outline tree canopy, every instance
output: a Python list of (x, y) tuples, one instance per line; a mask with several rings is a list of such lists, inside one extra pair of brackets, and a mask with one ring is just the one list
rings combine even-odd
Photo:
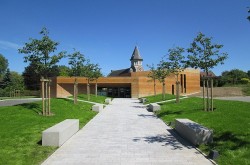
[(20, 49), (19, 48), (19, 53), (26, 54), (24, 58), (24, 62), (27, 62), (35, 64), (38, 67), (34, 68), (34, 72), (39, 73), (44, 77), (48, 77), (49, 73), (51, 72), (53, 67), (58, 63), (60, 59), (64, 57), (65, 53), (66, 52), (60, 52), (56, 54), (52, 55), (51, 54), (56, 52), (58, 44), (60, 43), (54, 41), (50, 39), (48, 30), (44, 27), (40, 33), (43, 37), (40, 39), (30, 39), (30, 42), (26, 43), (24, 47)]
[(220, 53), (220, 49), (224, 46), (219, 44), (214, 44), (212, 43), (212, 39), (211, 37), (207, 37), (202, 33), (200, 32), (191, 44), (190, 48), (187, 49), (188, 53), (190, 53), (188, 56), (188, 58), (187, 65), (192, 67), (195, 68), (199, 68), (203, 70), (208, 75), (209, 70), (210, 70), (219, 64), (224, 64), (224, 59), (225, 61), (228, 57), (228, 54), (226, 53)]
[(1, 53), (0, 56), (0, 79), (6, 71), (8, 67), (8, 61)]

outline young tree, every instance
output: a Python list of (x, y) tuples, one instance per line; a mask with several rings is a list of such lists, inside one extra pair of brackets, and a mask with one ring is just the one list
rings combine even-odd
[(86, 77), (87, 81), (87, 92), (88, 100), (90, 100), (90, 81), (92, 81), (96, 80), (96, 95), (97, 93), (97, 79), (101, 76), (100, 69), (98, 64), (94, 64), (90, 63), (89, 59), (84, 69), (84, 76)]
[(157, 78), (160, 82), (161, 84), (162, 82), (162, 88), (163, 86), (162, 91), (162, 100), (165, 100), (166, 86), (165, 80), (168, 75), (170, 74), (170, 69), (169, 71), (168, 65), (166, 65), (162, 60), (159, 65), (158, 63), (158, 66), (156, 72)]
[(180, 84), (179, 77), (180, 72), (182, 72), (185, 68), (186, 64), (184, 60), (185, 60), (185, 57), (181, 54), (185, 52), (184, 48), (178, 47), (176, 47), (168, 50), (168, 54), (167, 61), (163, 61), (163, 67), (167, 66), (166, 67), (168, 70), (169, 68), (170, 73), (173, 73), (175, 75), (176, 79), (176, 103), (179, 103), (180, 94), (179, 89)]
[(42, 76), (46, 78), (48, 78), (49, 73), (50, 73), (52, 68), (64, 57), (65, 53), (66, 52), (60, 52), (54, 55), (49, 55), (56, 51), (59, 44), (59, 43), (54, 41), (50, 39), (48, 30), (44, 27), (40, 33), (43, 37), (40, 39), (30, 39), (30, 42), (26, 43), (24, 47), (18, 50), (20, 52), (18, 53), (26, 54), (24, 62), (27, 62), (35, 64), (38, 67), (34, 68), (34, 72), (38, 73)]
[(95, 95), (97, 98), (97, 91), (98, 93), (97, 89), (98, 91), (98, 86), (97, 82), (98, 78), (103, 76), (101, 72), (101, 67), (100, 69), (98, 63), (95, 68), (94, 66), (93, 73), (93, 79), (95, 82)]
[(156, 82), (158, 74), (157, 76), (157, 70), (154, 65), (154, 64), (150, 65), (146, 65), (149, 67), (150, 71), (148, 75), (146, 76), (148, 77), (153, 81), (154, 85), (154, 96), (156, 96)]
[(78, 86), (77, 77), (82, 76), (84, 75), (83, 70), (85, 64), (84, 64), (86, 60), (85, 56), (79, 51), (74, 50), (76, 51), (75, 52), (71, 54), (68, 55), (69, 59), (68, 65), (69, 64), (71, 68), (70, 69), (70, 76), (74, 76), (75, 77), (74, 90), (74, 102), (76, 105), (77, 101), (78, 91)]
[(50, 84), (49, 75), (52, 71), (53, 70), (55, 65), (59, 62), (59, 60), (63, 58), (65, 54), (65, 52), (59, 52), (58, 54), (52, 55), (51, 54), (56, 52), (58, 44), (60, 43), (54, 41), (50, 39), (48, 30), (44, 27), (40, 33), (43, 37), (40, 39), (30, 39), (30, 42), (26, 43), (24, 47), (18, 50), (20, 52), (18, 53), (27, 54), (24, 58), (24, 62), (29, 62), (30, 64), (32, 63), (36, 66), (33, 71), (41, 75), (41, 81), (43, 104), (43, 115), (50, 115)]
[[(208, 91), (209, 83), (208, 76), (209, 70), (210, 70), (219, 64), (224, 64), (224, 60), (227, 59), (228, 55), (227, 53), (220, 53), (220, 49), (224, 46), (223, 45), (217, 44), (213, 44), (211, 40), (213, 39), (208, 37), (207, 37), (202, 33), (200, 32), (191, 44), (190, 48), (187, 49), (188, 53), (189, 53), (188, 58), (187, 65), (192, 67), (194, 68), (198, 68), (203, 69), (206, 74), (206, 78), (205, 76), (206, 81), (207, 93), (207, 101), (205, 104), (205, 99), (204, 90), (203, 90), (204, 110), (213, 110), (213, 104), (212, 93), (211, 96), (211, 107), (210, 109), (209, 102), (209, 98)], [(212, 87), (211, 90), (212, 92)]]

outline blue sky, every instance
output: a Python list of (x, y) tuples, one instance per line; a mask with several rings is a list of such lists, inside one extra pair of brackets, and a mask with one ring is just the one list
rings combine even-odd
[[(54, 40), (60, 42), (59, 51), (64, 50), (72, 52), (74, 48), (80, 51), (94, 63), (98, 63), (101, 67), (104, 74), (108, 74), (110, 70), (127, 68), (130, 67), (130, 58), (136, 44), (139, 48), (140, 53), (144, 60), (143, 63), (145, 70), (147, 64), (157, 64), (163, 56), (167, 54), (168, 49), (177, 46), (188, 48), (193, 39), (199, 32), (203, 32), (207, 37), (213, 37), (213, 42), (225, 45), (221, 52), (227, 52), (229, 56), (224, 65), (215, 67), (213, 70), (218, 76), (223, 71), (237, 68), (245, 71), (250, 70), (250, 22), (245, 18), (248, 16), (247, 9), (250, 4), (250, 0), (144, 0), (37, 0), (0, 0), (0, 53), (4, 55), (8, 60), (10, 70), (22, 73), (27, 63), (23, 63), (24, 54), (18, 54), (17, 49), (22, 47), (31, 38), (40, 38), (39, 33), (43, 27), (47, 27), (50, 32), (50, 37)], [(61, 65), (67, 65), (67, 58), (58, 63)]]

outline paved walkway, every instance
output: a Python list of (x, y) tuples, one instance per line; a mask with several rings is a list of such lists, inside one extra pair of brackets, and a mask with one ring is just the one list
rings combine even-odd
[(42, 100), (41, 98), (25, 98), (23, 99), (12, 99), (0, 100), (0, 106), (11, 106), (27, 103), (29, 103)]
[(65, 143), (42, 164), (45, 165), (57, 165), (74, 164), (85, 165), (134, 165), (164, 165), (168, 164), (175, 165), (209, 165), (213, 164), (199, 152), (180, 138), (163, 122), (154, 116), (153, 113), (147, 111), (146, 108), (135, 99), (114, 99), (111, 106), (109, 105), (86, 125), (86, 126), (77, 133)]
[(216, 97), (213, 99), (227, 100), (241, 101), (244, 102), (250, 102), (250, 96), (236, 96), (232, 97)]

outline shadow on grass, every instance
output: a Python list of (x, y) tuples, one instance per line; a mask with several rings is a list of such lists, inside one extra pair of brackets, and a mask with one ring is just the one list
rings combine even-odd
[[(179, 136), (175, 131), (171, 129), (167, 129), (167, 131), (171, 134), (160, 134), (153, 136), (140, 137), (136, 137), (132, 140), (135, 142), (144, 141), (148, 143), (159, 143), (163, 146), (170, 146), (172, 150), (184, 150), (182, 149), (186, 148), (190, 149), (195, 147), (188, 142)], [(198, 150), (197, 153), (199, 153)]]
[(32, 110), (33, 111), (38, 114), (42, 114), (42, 108), (38, 105), (40, 104), (34, 103), (25, 103), (23, 104), (17, 105), (15, 106), (20, 106), (26, 109)]
[(183, 111), (179, 110), (181, 111), (164, 111), (157, 114), (158, 117), (160, 118), (167, 115), (179, 115), (183, 113)]
[(238, 135), (238, 136), (234, 134), (231, 132), (227, 131), (216, 137), (215, 138), (214, 136), (213, 143), (209, 144), (209, 148), (211, 149), (216, 148), (221, 148), (227, 144), (227, 151), (228, 149), (233, 150), (237, 150), (243, 147), (245, 147), (249, 145), (250, 145), (250, 142), (240, 138), (238, 137), (243, 135)]

